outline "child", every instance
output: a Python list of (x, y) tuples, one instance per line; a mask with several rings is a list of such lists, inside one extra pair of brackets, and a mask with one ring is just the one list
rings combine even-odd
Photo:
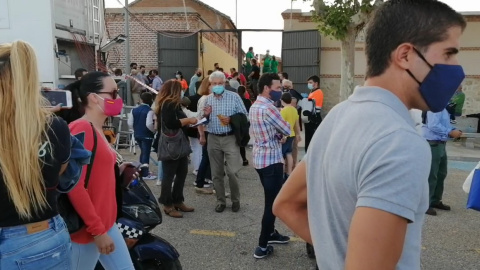
[(141, 94), (141, 103), (138, 107), (134, 108), (129, 116), (128, 120), (128, 124), (131, 129), (133, 128), (135, 139), (139, 145), (141, 150), (140, 158), (141, 168), (141, 175), (144, 180), (152, 180), (156, 179), (156, 176), (149, 173), (149, 166), (150, 154), (154, 137), (155, 128), (154, 127), (154, 113), (151, 107), (153, 101), (153, 97), (151, 93), (147, 92)]
[(283, 108), (281, 111), (281, 115), (284, 120), (290, 124), (291, 130), (291, 135), (287, 138), (285, 142), (282, 146), (282, 153), (286, 162), (286, 173), (285, 177), (288, 178), (292, 171), (293, 165), (293, 160), (292, 153), (293, 143), (296, 136), (298, 141), (302, 140), (301, 139), (300, 134), (299, 121), (299, 117), (297, 109), (291, 105), (292, 101), (292, 95), (288, 92), (282, 93), (281, 101)]

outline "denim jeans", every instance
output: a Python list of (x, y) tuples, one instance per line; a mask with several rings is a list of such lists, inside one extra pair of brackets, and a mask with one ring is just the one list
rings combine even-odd
[[(205, 184), (205, 179), (211, 179), (211, 171), (210, 164), (207, 147), (207, 142), (206, 144), (202, 146), (202, 157), (196, 178), (196, 186), (199, 188), (203, 188)], [(207, 134), (206, 139), (208, 142), (208, 136)]]
[(99, 260), (105, 270), (134, 270), (133, 264), (130, 255), (123, 237), (118, 229), (117, 224), (114, 225), (107, 233), (113, 240), (115, 248), (114, 252), (113, 252), (108, 255), (100, 254), (96, 245), (94, 242), (87, 244), (72, 243), (72, 257), (71, 264), (72, 270), (78, 269), (79, 270), (93, 270)]
[(23, 225), (4, 228), (0, 228), (0, 269), (6, 269), (11, 270), (15, 269), (28, 270), (33, 270), (48, 269), (59, 270), (70, 269), (71, 251), (72, 247), (70, 237), (63, 220), (58, 214), (48, 221), (49, 228), (43, 231), (29, 234), (27, 231), (27, 227)]
[(276, 163), (269, 166), (265, 168), (260, 169), (256, 169), (263, 187), (264, 188), (265, 204), (260, 237), (259, 238), (259, 246), (264, 248), (267, 246), (270, 235), (274, 232), (275, 228), (275, 220), (276, 218), (273, 213), (272, 207), (275, 199), (282, 187), (284, 182), (284, 164), (280, 163)]
[[(149, 164), (151, 150), (153, 142), (153, 138), (135, 138), (140, 147), (141, 152), (140, 155), (140, 160), (139, 160), (142, 165)], [(148, 176), (149, 172), (149, 167), (145, 167), (141, 166), (141, 176), (144, 177)]]

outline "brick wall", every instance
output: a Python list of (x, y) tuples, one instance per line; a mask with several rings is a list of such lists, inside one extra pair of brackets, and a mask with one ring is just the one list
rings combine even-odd
[[(153, 12), (162, 8), (176, 8), (183, 7), (182, 2), (177, 0), (142, 0), (129, 7), (137, 20), (130, 16), (130, 56), (131, 62), (135, 62), (140, 65), (145, 65), (147, 70), (151, 69), (158, 68), (158, 61), (157, 34), (145, 28), (139, 21), (143, 22), (149, 28), (158, 31), (169, 31), (180, 32), (187, 31), (187, 26), (184, 12), (167, 13)], [(206, 5), (195, 0), (185, 0), (186, 5), (189, 9), (193, 9), (197, 12), (187, 12), (190, 31), (194, 31), (202, 29), (235, 29), (235, 26), (226, 18)], [(203, 37), (209, 40), (224, 51), (229, 53), (233, 57), (237, 58), (238, 48), (238, 39), (234, 33), (203, 33)], [(107, 9), (105, 20), (107, 31), (111, 39), (120, 34), (125, 34), (124, 27), (124, 15), (121, 9)], [(115, 49), (108, 53), (108, 63), (109, 67), (125, 68), (125, 45), (121, 44)], [(151, 13), (143, 12), (148, 8), (152, 9)], [(136, 12), (136, 8), (142, 12)]]

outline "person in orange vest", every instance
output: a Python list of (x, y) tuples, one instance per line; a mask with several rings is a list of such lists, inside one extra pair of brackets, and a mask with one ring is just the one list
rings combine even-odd
[(307, 81), (308, 85), (308, 89), (310, 90), (310, 94), (308, 95), (308, 99), (311, 99), (315, 101), (315, 112), (309, 116), (309, 122), (304, 124), (305, 126), (305, 152), (307, 152), (310, 142), (316, 130), (320, 124), (322, 120), (321, 114), (321, 110), (323, 106), (324, 96), (323, 91), (319, 88), (319, 84), (320, 80), (318, 76), (314, 75), (309, 77)]

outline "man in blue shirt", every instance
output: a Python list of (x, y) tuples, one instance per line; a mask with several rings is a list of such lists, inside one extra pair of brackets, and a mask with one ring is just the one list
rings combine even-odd
[(194, 75), (192, 77), (190, 81), (189, 87), (188, 96), (194, 96), (197, 91), (196, 90), (196, 84), (202, 76), (202, 70), (199, 68), (197, 68)]
[(452, 127), (450, 123), (450, 116), (446, 109), (438, 113), (427, 112), (422, 129), (424, 138), (428, 141), (431, 149), (432, 157), (431, 168), (428, 180), (429, 184), (429, 188), (430, 204), (426, 214), (435, 216), (437, 211), (433, 208), (450, 211), (451, 207), (442, 203), (442, 198), (444, 187), (444, 181), (447, 175), (447, 162), (446, 144), (449, 137), (454, 138), (459, 138), (462, 134), (462, 132)]

